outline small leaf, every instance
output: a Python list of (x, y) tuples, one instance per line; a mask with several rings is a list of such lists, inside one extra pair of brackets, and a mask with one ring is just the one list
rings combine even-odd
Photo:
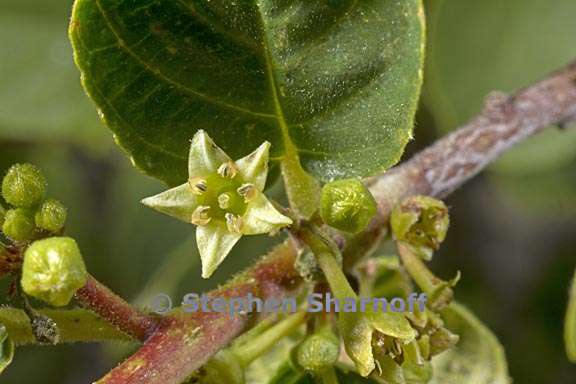
[(398, 161), (411, 134), (422, 78), (423, 38), (423, 8), (420, 0), (341, 1), (319, 2), (300, 0), (289, 2), (280, 1), (174, 0), (158, 1), (76, 0), (70, 27), (70, 34), (85, 88), (100, 109), (104, 120), (137, 165), (149, 174), (174, 185), (185, 182), (188, 142), (199, 129), (204, 129), (234, 158), (242, 156), (264, 141), (271, 142), (272, 158), (281, 162), (291, 198), (304, 213), (309, 213), (315, 202), (316, 183), (306, 173), (327, 181), (336, 178), (365, 176), (383, 171)]
[(12, 361), (14, 354), (14, 344), (10, 338), (7, 331), (5, 326), (2, 324), (0, 324), (0, 375)]
[(564, 332), (564, 336), (566, 351), (568, 358), (571, 362), (576, 363), (576, 270), (571, 284), (569, 295), (569, 299), (565, 319)]
[(511, 383), (509, 376), (504, 350), (492, 332), (485, 326), (466, 308), (453, 302), (449, 307), (444, 310), (442, 316), (449, 330), (460, 336), (460, 341), (455, 347), (437, 356), (432, 359), (433, 373), (433, 378), (430, 384), (460, 384), (464, 383), (485, 384), (506, 384)]

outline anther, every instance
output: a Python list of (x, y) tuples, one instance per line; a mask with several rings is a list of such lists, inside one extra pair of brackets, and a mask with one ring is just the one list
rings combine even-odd
[(257, 188), (252, 184), (243, 184), (242, 186), (237, 189), (238, 194), (243, 197), (245, 202), (248, 202), (255, 198), (258, 192)]
[(206, 180), (198, 177), (189, 180), (189, 183), (194, 194), (200, 195), (206, 192), (208, 188)]
[(236, 234), (240, 234), (243, 223), (243, 221), (241, 217), (230, 213), (225, 214), (226, 224), (229, 231)]
[(210, 222), (211, 218), (209, 215), (210, 207), (208, 206), (198, 206), (193, 213), (191, 219), (192, 224), (198, 225), (200, 226), (208, 224)]
[(234, 178), (236, 175), (238, 170), (237, 169), (236, 165), (232, 162), (225, 162), (219, 167), (217, 171), (219, 175), (225, 178)]

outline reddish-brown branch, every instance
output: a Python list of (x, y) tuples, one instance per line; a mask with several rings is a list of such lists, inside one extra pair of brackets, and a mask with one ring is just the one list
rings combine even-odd
[(157, 319), (141, 312), (121, 298), (91, 276), (88, 276), (85, 286), (78, 290), (75, 295), (76, 300), (86, 307), (90, 309), (128, 335), (142, 341), (146, 340), (155, 330), (158, 323)]
[[(562, 123), (576, 116), (576, 62), (545, 80), (508, 97), (493, 95), (488, 98), (484, 111), (464, 127), (442, 139), (410, 160), (381, 176), (373, 178), (367, 182), (379, 205), (379, 213), (366, 232), (346, 244), (345, 255), (348, 264), (352, 264), (361, 255), (369, 253), (381, 239), (392, 207), (401, 199), (409, 195), (422, 194), (444, 197), (479, 172), (504, 151), (525, 138), (550, 125)], [(227, 314), (197, 314), (192, 316), (174, 315), (166, 318), (141, 349), (98, 382), (102, 384), (178, 384), (207, 361), (212, 354), (224, 347), (235, 337), (250, 325), (250, 317), (240, 317), (230, 320)], [(222, 296), (251, 292), (261, 298), (281, 297), (288, 294), (301, 282), (293, 266), (296, 254), (295, 247), (289, 242), (273, 251), (241, 278), (235, 280), (226, 287), (211, 294)]]
[[(258, 318), (250, 314), (231, 316), (227, 314), (213, 312), (209, 313), (197, 312), (193, 314), (178, 313), (163, 318), (157, 330), (135, 354), (100, 380), (97, 384), (118, 384), (135, 383), (158, 384), (181, 383), (194, 371), (201, 366), (215, 353), (240, 333), (256, 322)], [(246, 297), (249, 293), (260, 298), (281, 298), (294, 292), (299, 286), (301, 281), (293, 266), (296, 255), (294, 247), (288, 242), (271, 251), (269, 256), (263, 259), (248, 271), (238, 277), (222, 288), (210, 293), (213, 297)]]
[(362, 256), (369, 254), (378, 240), (383, 236), (390, 211), (397, 201), (409, 195), (423, 194), (443, 198), (476, 175), (505, 151), (524, 139), (552, 125), (564, 125), (568, 121), (573, 121), (576, 114), (576, 61), (546, 79), (509, 96), (496, 92), (487, 96), (483, 111), (468, 123), (435, 143), (406, 162), (377, 177), (367, 180), (367, 185), (379, 204), (379, 214), (364, 233), (348, 243), (344, 251), (345, 266), (350, 267)]

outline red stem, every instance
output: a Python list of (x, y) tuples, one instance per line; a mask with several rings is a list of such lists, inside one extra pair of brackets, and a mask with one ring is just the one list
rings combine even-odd
[[(237, 315), (231, 318), (228, 313), (200, 312), (189, 314), (178, 312), (163, 318), (157, 330), (135, 354), (100, 380), (96, 384), (122, 384), (131, 383), (154, 384), (166, 384), (181, 383), (193, 372), (207, 362), (211, 356), (245, 330), (259, 320), (256, 314)], [(293, 267), (297, 251), (287, 242), (271, 251), (270, 256), (265, 258), (245, 273), (232, 281), (229, 285), (210, 293), (213, 297), (245, 297), (250, 293), (262, 299), (275, 298), (279, 299), (288, 295), (300, 286), (301, 279)]]
[(113, 292), (94, 278), (89, 275), (85, 286), (78, 290), (75, 295), (76, 300), (86, 307), (97, 313), (104, 319), (115, 325), (118, 329), (139, 340), (144, 341), (154, 332), (157, 327), (158, 323), (157, 319), (141, 312)]

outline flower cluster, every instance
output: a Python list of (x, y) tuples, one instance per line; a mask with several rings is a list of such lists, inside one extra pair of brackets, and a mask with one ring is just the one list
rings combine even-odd
[(18, 243), (25, 243), (37, 238), (43, 237), (44, 234), (56, 234), (62, 230), (66, 222), (67, 210), (57, 199), (45, 199), (46, 187), (46, 181), (40, 170), (32, 164), (15, 164), (8, 171), (2, 181), (2, 195), (4, 199), (11, 207), (6, 211), (0, 206), (0, 223), (2, 227), (2, 232), (11, 240)]
[[(2, 181), (2, 197), (11, 206), (6, 212), (0, 205), (0, 220), (3, 235), (24, 253), (20, 283), (25, 293), (55, 306), (67, 305), (76, 291), (85, 284), (87, 277), (86, 269), (79, 248), (73, 239), (59, 236), (63, 230), (67, 215), (67, 210), (59, 201), (51, 198), (45, 199), (47, 182), (39, 169), (31, 164), (15, 164), (8, 171)], [(42, 316), (38, 315), (32, 320), (42, 322)]]

